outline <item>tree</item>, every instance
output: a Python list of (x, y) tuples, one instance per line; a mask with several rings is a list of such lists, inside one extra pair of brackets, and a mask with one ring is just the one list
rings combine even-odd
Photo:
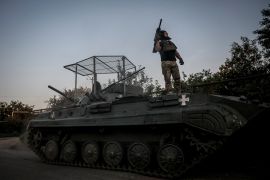
[(4, 121), (8, 115), (7, 116), (6, 108), (8, 104), (5, 102), (0, 102), (0, 121)]
[(7, 105), (7, 109), (12, 109), (14, 111), (23, 111), (32, 112), (34, 107), (35, 106), (31, 106), (23, 103), (17, 100), (18, 101), (12, 101)]
[[(206, 83), (216, 81), (221, 81), (225, 83), (215, 83), (215, 93), (226, 95), (235, 95), (237, 96), (244, 95), (250, 99), (258, 99), (265, 102), (270, 102), (270, 84), (269, 80), (270, 66), (270, 21), (270, 8), (262, 10), (263, 19), (260, 23), (260, 28), (253, 33), (258, 34), (257, 40), (251, 40), (246, 37), (241, 37), (241, 42), (239, 43), (234, 42), (232, 45), (230, 52), (231, 52), (231, 57), (226, 59), (225, 63), (219, 67), (219, 71), (215, 73), (211, 73), (210, 70), (204, 70), (201, 72), (193, 74), (190, 74), (186, 81), (185, 77), (182, 85), (183, 89), (191, 89), (193, 85)], [(241, 78), (242, 77), (250, 77), (251, 75), (255, 79), (251, 79), (239, 81), (228, 81), (228, 80)]]
[(33, 105), (31, 106), (23, 103), (17, 100), (15, 101), (10, 101), (10, 103), (4, 102), (0, 102), (1, 114), (3, 115), (4, 113), (7, 117), (11, 117), (13, 112), (19, 111), (22, 112), (27, 112), (32, 113), (33, 111), (34, 106)]
[(270, 58), (270, 3), (268, 6), (268, 9), (264, 9), (261, 11), (263, 18), (261, 22), (260, 20), (260, 28), (257, 30), (253, 32), (256, 34), (257, 34), (257, 39), (260, 45), (263, 47), (264, 53), (265, 58)]
[(244, 77), (260, 73), (263, 73), (264, 67), (264, 61), (262, 58), (261, 53), (258, 48), (255, 40), (250, 40), (246, 37), (241, 37), (241, 44), (235, 42), (233, 43), (230, 51), (231, 53), (231, 58), (227, 58), (224, 64), (219, 67), (219, 71), (215, 73), (212, 73), (209, 68), (208, 70), (203, 69), (202, 72), (195, 73), (190, 74), (188, 78), (185, 81), (185, 85), (190, 87), (195, 85), (213, 82), (214, 81), (218, 81), (238, 78), (240, 77)]
[[(216, 73), (212, 73), (210, 69), (207, 70), (203, 69), (202, 72), (194, 73), (193, 73), (188, 76), (183, 72), (183, 80), (185, 80), (181, 82), (181, 86), (182, 92), (194, 92), (195, 89), (193, 89), (199, 85), (210, 83), (216, 81), (218, 81)], [(207, 89), (208, 92), (212, 91), (212, 89)]]
[(185, 81), (188, 86), (192, 86), (205, 83), (210, 82), (213, 80), (213, 74), (210, 70), (210, 69), (207, 70), (203, 69), (202, 72), (195, 73), (190, 74), (186, 81)]
[(248, 76), (260, 73), (264, 73), (264, 65), (265, 63), (262, 57), (261, 53), (258, 48), (255, 40), (250, 40), (246, 37), (241, 37), (241, 44), (234, 42), (230, 51), (231, 53), (231, 58), (227, 58), (225, 62), (225, 64), (220, 66), (219, 69), (218, 75), (224, 80), (225, 79), (231, 79)]
[[(268, 64), (266, 59), (263, 59), (262, 53), (259, 49), (256, 43), (256, 40), (250, 40), (246, 37), (241, 37), (241, 43), (233, 43), (230, 51), (231, 53), (231, 57), (226, 59), (225, 63), (219, 67), (219, 71), (215, 73), (211, 73), (210, 70), (204, 70), (201, 72), (193, 74), (190, 74), (183, 84), (187, 86), (190, 90), (194, 85), (220, 81), (224, 81), (241, 78), (242, 77), (247, 77), (264, 74), (267, 74), (269, 70), (268, 70), (267, 66)], [(269, 80), (264, 77), (255, 79), (243, 81), (229, 81), (225, 83), (211, 85), (211, 88), (207, 88), (208, 92), (221, 94), (226, 95), (232, 95), (239, 96), (244, 95), (251, 99), (259, 99), (265, 101), (269, 101)]]
[(25, 128), (28, 123), (28, 122), (34, 115), (33, 110), (34, 106), (28, 105), (16, 100), (17, 101), (12, 101), (9, 103), (4, 102), (0, 102), (0, 120), (3, 121), (7, 121), (10, 126), (11, 127), (5, 130), (7, 132), (11, 131), (15, 131), (19, 132), (24, 128)]

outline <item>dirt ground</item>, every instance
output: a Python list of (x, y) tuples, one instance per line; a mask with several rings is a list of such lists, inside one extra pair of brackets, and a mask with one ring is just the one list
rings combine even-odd
[(70, 180), (158, 180), (157, 178), (149, 177), (144, 176), (131, 173), (95, 169), (75, 167), (62, 166), (50, 165), (42, 163), (35, 154), (30, 151), (16, 136), (11, 138), (0, 138), (0, 180), (63, 180), (61, 179)]
[[(103, 170), (86, 168), (62, 166), (50, 165), (42, 163), (35, 154), (30, 151), (26, 145), (22, 143), (18, 137), (13, 137), (11, 138), (0, 138), (0, 180), (58, 180), (62, 179), (69, 180), (133, 180), (162, 180), (159, 178), (149, 177), (136, 174), (132, 173), (115, 171)], [(198, 166), (198, 167), (186, 174), (182, 179), (192, 179), (196, 180), (207, 179), (249, 179), (258, 179), (258, 174), (256, 174), (256, 171), (242, 170), (235, 171), (235, 170), (220, 168), (221, 167), (206, 166)]]

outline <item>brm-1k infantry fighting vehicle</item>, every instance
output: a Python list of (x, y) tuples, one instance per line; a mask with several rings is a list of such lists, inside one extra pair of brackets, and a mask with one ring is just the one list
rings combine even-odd
[[(124, 56), (95, 56), (63, 67), (75, 73), (75, 88), (77, 84), (77, 75), (88, 76), (93, 76), (93, 87), (91, 92), (87, 93), (79, 102), (63, 107), (56, 107), (41, 113), (27, 125), (29, 147), (45, 162), (52, 164), (76, 166), (116, 170), (133, 172), (151, 176), (170, 178), (178, 177), (197, 164), (201, 162), (219, 149), (230, 136), (244, 126), (249, 120), (254, 119), (264, 113), (267, 108), (253, 104), (247, 101), (242, 101), (238, 98), (200, 93), (183, 93), (180, 97), (175, 94), (147, 97), (143, 95), (143, 89), (138, 86), (127, 84), (128, 79), (135, 76), (141, 69), (137, 70), (135, 65)], [(119, 80), (103, 90), (97, 80), (97, 74), (112, 74), (118, 74)], [(62, 92), (50, 86), (48, 87), (65, 96)], [(66, 97), (69, 101), (73, 102), (74, 98)], [(128, 71), (130, 75), (126, 77)]]

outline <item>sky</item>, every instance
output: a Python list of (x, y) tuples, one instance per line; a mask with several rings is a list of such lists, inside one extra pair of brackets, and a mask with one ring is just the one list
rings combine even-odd
[[(74, 73), (63, 68), (64, 66), (95, 55), (124, 55), (136, 65), (144, 66), (148, 75), (164, 86), (159, 54), (152, 53), (154, 34), (160, 18), (164, 19), (160, 29), (165, 29), (176, 45), (185, 63), (179, 70), (189, 74), (199, 72), (203, 69), (209, 69), (213, 72), (217, 71), (219, 66), (223, 64), (226, 58), (230, 58), (230, 50), (232, 42), (240, 42), (240, 37), (245, 36), (251, 39), (255, 39), (254, 30), (258, 29), (260, 20), (262, 19), (261, 12), (269, 4), (269, 0), (138, 0), (134, 1), (124, 0), (28, 0), (0, 0), (0, 101), (18, 100), (29, 105), (34, 105), (36, 109), (47, 107), (45, 101), (57, 94), (46, 87), (50, 84), (60, 90), (74, 88)], [(79, 77), (78, 86), (90, 87), (91, 83), (89, 78)], [(99, 82), (106, 83), (107, 79), (103, 77), (98, 77)]]

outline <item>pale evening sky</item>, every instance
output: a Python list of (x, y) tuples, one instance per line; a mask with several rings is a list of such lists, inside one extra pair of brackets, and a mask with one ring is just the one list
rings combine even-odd
[[(179, 69), (187, 74), (199, 72), (203, 69), (210, 69), (214, 73), (230, 54), (230, 47), (234, 41), (239, 42), (241, 36), (246, 36), (251, 39), (256, 38), (252, 32), (259, 27), (259, 22), (262, 18), (260, 11), (268, 6), (269, 0), (143, 0), (132, 1), (124, 0), (100, 0), (96, 1), (90, 0), (0, 0), (0, 101), (19, 100), (36, 108), (45, 108), (47, 103), (43, 102), (56, 94), (46, 87), (50, 84), (61, 90), (74, 88), (74, 74), (62, 67), (65, 65), (70, 64), (94, 55), (125, 55), (136, 65), (146, 66), (146, 73), (163, 84), (163, 78), (161, 72), (159, 54), (152, 54), (153, 37), (160, 18), (163, 18), (162, 29), (167, 30), (177, 46), (186, 64)], [(83, 77), (79, 77), (79, 86), (89, 86), (91, 82)], [(108, 82), (104, 78), (98, 78), (102, 82)]]

